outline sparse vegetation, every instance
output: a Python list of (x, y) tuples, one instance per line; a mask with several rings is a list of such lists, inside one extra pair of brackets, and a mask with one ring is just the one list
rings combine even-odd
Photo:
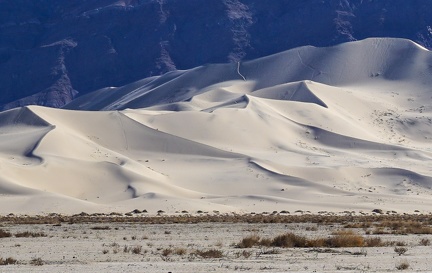
[(187, 253), (187, 249), (183, 248), (177, 248), (174, 250), (174, 254), (181, 256), (185, 255)]
[(207, 250), (204, 251), (202, 250), (197, 250), (192, 253), (194, 254), (201, 257), (206, 259), (213, 258), (221, 258), (223, 257), (223, 253), (221, 250), (215, 249), (211, 249)]
[(408, 261), (404, 260), (406, 261), (403, 261), (396, 265), (396, 269), (400, 270), (404, 270), (408, 269), (410, 265), (409, 265)]
[[(135, 216), (127, 219), (122, 216), (111, 217), (115, 223), (108, 223), (104, 217), (91, 215), (74, 217), (64, 216), (62, 228), (53, 227), (48, 221), (41, 225), (35, 225), (33, 229), (19, 227), (11, 222), (1, 223), (1, 231), (13, 237), (34, 237), (49, 236), (55, 238), (91, 239), (102, 238), (102, 248), (96, 249), (99, 259), (108, 261), (123, 259), (123, 257), (138, 261), (162, 261), (181, 262), (208, 259), (238, 260), (233, 262), (255, 262), (255, 257), (262, 257), (266, 260), (283, 260), (289, 255), (303, 255), (301, 259), (312, 259), (318, 255), (347, 255), (358, 256), (359, 262), (370, 253), (376, 253), (376, 250), (370, 251), (366, 247), (392, 246), (389, 253), (387, 248), (382, 251), (387, 256), (404, 256), (412, 246), (411, 252), (415, 255), (421, 247), (430, 245), (430, 237), (426, 235), (416, 236), (398, 236), (410, 231), (417, 235), (420, 230), (426, 231), (432, 223), (432, 215), (398, 215), (378, 214), (360, 217), (349, 215), (343, 217), (312, 215), (305, 212), (301, 215), (292, 215), (266, 214), (230, 215), (221, 213), (217, 216), (205, 213), (198, 217), (190, 215), (178, 216)], [(231, 223), (248, 222), (236, 226), (235, 233), (230, 233), (229, 237), (211, 237), (214, 224), (203, 224), (197, 227), (193, 224), (214, 220), (223, 229), (222, 233), (231, 232)], [(195, 232), (200, 232), (196, 238), (185, 237), (182, 231), (177, 229), (177, 225), (187, 223)], [(15, 242), (19, 242), (22, 246), (27, 248), (27, 240), (11, 238), (4, 241), (13, 251), (17, 251)], [(394, 259), (391, 265), (399, 270), (405, 270), (403, 263), (396, 264)], [(340, 262), (341, 269), (352, 270), (353, 266)], [(174, 225), (156, 226), (145, 226), (145, 224), (172, 224)], [(126, 245), (121, 246), (113, 241), (121, 242), (124, 236)], [(376, 231), (385, 235), (366, 235)], [(37, 265), (36, 262), (27, 260), (27, 264)], [(304, 248), (306, 249), (288, 250), (283, 248)], [(271, 223), (284, 223), (276, 225), (274, 230)], [(22, 217), (12, 216), (19, 222)], [(52, 257), (45, 257), (53, 264)], [(3, 264), (12, 262), (2, 259)], [(81, 255), (75, 259), (85, 260)], [(106, 230), (106, 232), (98, 232), (93, 230)], [(234, 268), (235, 264), (230, 266), (231, 272)], [(123, 250), (124, 254), (115, 255)], [(72, 219), (72, 223), (63, 223)], [(141, 242), (144, 246), (135, 245)], [(84, 224), (89, 220), (91, 224)], [(68, 255), (64, 261), (68, 262)]]
[(9, 257), (5, 259), (1, 258), (0, 259), (0, 265), (5, 265), (16, 264), (17, 262), (17, 260), (11, 257)]
[(90, 228), (93, 230), (108, 230), (112, 229), (108, 226), (95, 226)]
[(126, 245), (125, 245), (123, 249), (124, 254), (125, 253), (129, 253), (131, 251), (131, 247)]
[(420, 245), (427, 246), (431, 245), (430, 244), (430, 240), (426, 238), (422, 238), (420, 241)]
[(141, 254), (142, 250), (142, 246), (133, 246), (131, 250), (133, 254)]
[(31, 265), (38, 266), (42, 266), (44, 263), (42, 259), (40, 258), (33, 258), (30, 262)]
[(243, 248), (250, 248), (256, 245), (259, 245), (260, 239), (261, 238), (257, 235), (251, 235), (242, 239), (240, 243), (236, 245), (238, 246), (236, 247)]
[(165, 248), (167, 249), (163, 249), (161, 255), (165, 257), (166, 257), (172, 254), (173, 250), (170, 248)]
[(0, 238), (2, 238), (11, 237), (12, 235), (11, 233), (2, 229), (0, 229)]
[(47, 237), (47, 235), (45, 233), (41, 232), (30, 232), (26, 231), (24, 232), (17, 233), (16, 232), (15, 237), (19, 238), (22, 237)]
[(408, 250), (406, 247), (395, 247), (394, 249), (394, 253), (395, 252), (400, 256), (406, 253)]
[(384, 244), (380, 237), (366, 238), (366, 240), (363, 236), (356, 234), (350, 230), (346, 231), (341, 231), (335, 232), (330, 238), (318, 238), (310, 239), (304, 236), (297, 235), (293, 233), (287, 233), (277, 236), (272, 239), (266, 238), (261, 239), (258, 235), (253, 235), (243, 238), (236, 246), (239, 248), (250, 248), (256, 246), (291, 248), (330, 247), (330, 248), (347, 247), (372, 247), (383, 246)]

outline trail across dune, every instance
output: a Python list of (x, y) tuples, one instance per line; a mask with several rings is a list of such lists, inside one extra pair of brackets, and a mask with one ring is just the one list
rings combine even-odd
[(33, 106), (0, 112), (0, 213), (97, 212), (130, 211), (136, 208), (154, 213), (161, 210), (171, 214), (181, 211), (234, 212), (293, 211), (330, 212), (355, 211), (371, 212), (373, 208), (401, 212), (430, 212), (432, 188), (432, 102), (432, 53), (406, 39), (369, 39), (328, 48), (302, 47), (259, 59), (240, 63), (208, 65), (185, 71), (177, 71), (116, 88), (105, 88), (77, 99), (61, 110)]

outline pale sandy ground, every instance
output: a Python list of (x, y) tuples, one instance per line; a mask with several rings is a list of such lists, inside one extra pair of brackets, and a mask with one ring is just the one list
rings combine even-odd
[(235, 64), (213, 64), (142, 80), (120, 88), (106, 88), (78, 99), (67, 106), (68, 110), (29, 106), (0, 113), (0, 213), (30, 214), (96, 212), (127, 212), (136, 208), (154, 213), (161, 209), (170, 214), (183, 210), (191, 211), (249, 212), (309, 210), (314, 213), (321, 211), (340, 212), (344, 211), (369, 212), (373, 209), (394, 210), (399, 213), (430, 212), (432, 205), (432, 99), (432, 53), (410, 41), (399, 39), (368, 39), (327, 48), (302, 47), (259, 59)]
[[(396, 272), (395, 266), (404, 260), (411, 266), (406, 272), (431, 272), (430, 259), (432, 252), (432, 246), (419, 246), (420, 239), (425, 238), (432, 239), (432, 235), (369, 235), (380, 236), (383, 240), (403, 242), (407, 244), (408, 251), (402, 257), (396, 254), (393, 247), (359, 248), (334, 248), (331, 253), (322, 253), (326, 248), (314, 249), (251, 248), (245, 250), (252, 254), (247, 258), (237, 254), (244, 250), (234, 247), (243, 237), (254, 234), (264, 237), (272, 237), (288, 232), (292, 232), (310, 237), (327, 236), (333, 231), (338, 229), (338, 225), (322, 226), (314, 224), (229, 224), (216, 223), (147, 225), (121, 223), (117, 224), (64, 224), (60, 226), (46, 225), (6, 225), (1, 228), (14, 233), (25, 231), (44, 232), (49, 237), (33, 238), (1, 238), (0, 257), (14, 257), (21, 264), (15, 265), (0, 266), (0, 272), (232, 272), (236, 271), (253, 272)], [(190, 256), (190, 252), (197, 250), (219, 249), (223, 252), (224, 257), (219, 259), (206, 259)], [(188, 252), (183, 255), (171, 255), (164, 259), (161, 253), (166, 248), (184, 248)], [(129, 246), (142, 246), (142, 254), (123, 253), (124, 245)], [(41, 258), (45, 264), (41, 266), (33, 266), (28, 263), (35, 258)], [(110, 230), (93, 230), (92, 227), (109, 225)], [(277, 254), (263, 254), (271, 250), (276, 250)], [(317, 227), (315, 231), (306, 231), (307, 228)], [(108, 254), (103, 254), (103, 250), (108, 250)], [(118, 249), (118, 253), (113, 253), (114, 249)], [(361, 251), (361, 255), (354, 254)], [(363, 230), (357, 230), (361, 234)]]

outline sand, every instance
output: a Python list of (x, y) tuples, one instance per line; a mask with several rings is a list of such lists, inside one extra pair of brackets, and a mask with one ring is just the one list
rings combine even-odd
[(432, 129), (432, 53), (409, 40), (379, 38), (349, 43), (327, 48), (302, 47), (252, 61), (230, 64), (213, 64), (142, 80), (122, 87), (105, 88), (77, 99), (63, 109), (54, 109), (37, 106), (18, 108), (0, 113), (0, 213), (30, 214), (94, 212), (126, 212), (136, 208), (156, 214), (160, 209), (171, 215), (178, 211), (239, 212), (287, 211), (334, 212), (350, 211), (369, 213), (375, 208), (401, 213), (430, 212), (432, 187), (431, 149)]

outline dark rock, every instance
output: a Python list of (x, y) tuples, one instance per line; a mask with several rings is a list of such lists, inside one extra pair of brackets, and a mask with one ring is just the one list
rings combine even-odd
[(186, 69), (208, 63), (234, 62), (260, 57), (303, 45), (327, 46), (368, 37), (397, 37), (410, 39), (428, 48), (432, 48), (432, 30), (430, 26), (432, 19), (432, 2), (427, 0), (390, 0), (374, 1), (352, 0), (274, 0), (270, 1), (252, 0), (166, 0), (162, 1), (150, 0), (6, 0), (0, 2), (0, 110), (32, 104), (60, 107), (76, 97), (104, 87), (121, 86), (152, 75), (158, 75), (176, 69)]

